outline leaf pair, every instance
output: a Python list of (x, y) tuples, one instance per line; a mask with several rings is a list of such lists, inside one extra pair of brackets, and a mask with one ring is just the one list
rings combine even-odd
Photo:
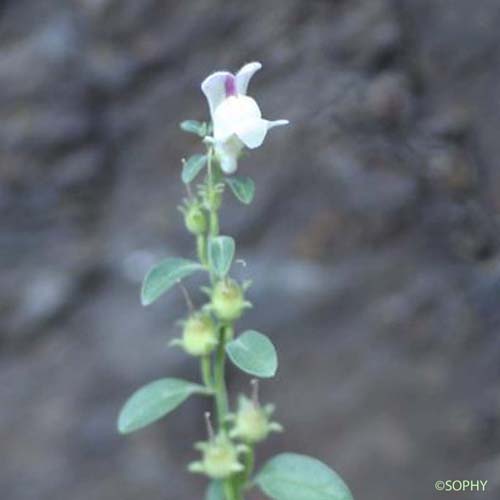
[[(142, 387), (129, 398), (121, 410), (118, 420), (118, 428), (120, 433), (129, 433), (142, 428), (158, 420), (175, 409), (193, 394), (208, 395), (209, 391), (203, 386), (177, 378), (164, 378), (152, 382)], [(277, 367), (277, 359), (274, 347), (264, 335), (249, 331), (227, 345), (227, 351), (230, 357), (237, 366), (248, 373), (262, 377), (269, 377), (275, 374)]]

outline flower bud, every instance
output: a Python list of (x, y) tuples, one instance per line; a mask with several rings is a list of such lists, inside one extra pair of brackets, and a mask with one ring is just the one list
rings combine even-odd
[(214, 322), (209, 314), (198, 312), (190, 316), (185, 322), (183, 330), (182, 346), (187, 353), (194, 356), (201, 356), (210, 354), (218, 343), (217, 338), (217, 330)]
[(273, 431), (278, 432), (282, 430), (281, 426), (275, 422), (270, 422), (270, 417), (273, 411), (273, 405), (267, 405), (263, 408), (255, 401), (249, 399), (244, 396), (240, 396), (239, 401), (238, 410), (233, 418), (234, 426), (230, 433), (230, 437), (239, 439), (250, 444), (257, 443), (266, 439), (269, 433)]
[(221, 433), (207, 442), (196, 443), (195, 448), (201, 451), (202, 455), (201, 461), (190, 464), (189, 471), (203, 473), (211, 478), (216, 479), (224, 479), (235, 473), (240, 472), (244, 469), (243, 465), (239, 462), (238, 457), (244, 447), (240, 445), (236, 445), (229, 439), (225, 433)]
[(242, 288), (233, 280), (229, 278), (228, 279), (220, 281), (214, 286), (211, 297), (211, 303), (212, 309), (218, 318), (223, 321), (231, 322), (239, 318), (242, 314), (244, 309), (251, 305), (245, 300)]
[(204, 212), (200, 206), (196, 204), (192, 204), (186, 208), (184, 215), (185, 224), (187, 229), (192, 233), (196, 235), (204, 234), (207, 229), (207, 220), (206, 216)]

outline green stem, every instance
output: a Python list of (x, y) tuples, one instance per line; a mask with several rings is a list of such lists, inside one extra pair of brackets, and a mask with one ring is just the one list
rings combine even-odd
[[(225, 376), (225, 349), (227, 340), (232, 337), (232, 325), (221, 325), (219, 329), (219, 342), (216, 350), (213, 374), (213, 385), (214, 395), (217, 413), (217, 419), (219, 432), (227, 432), (227, 415), (229, 410), (227, 390)], [(218, 215), (219, 203), (217, 199), (218, 194), (215, 191), (214, 175), (212, 162), (213, 156), (213, 148), (210, 146), (207, 156), (207, 165), (208, 175), (207, 182), (209, 206), (209, 229), (208, 234), (205, 240), (205, 256), (210, 238), (215, 238), (219, 233), (219, 220)], [(224, 496), (229, 500), (242, 500), (241, 489), (241, 485), (237, 484), (231, 477), (223, 481)], [(213, 284), (215, 280), (215, 277), (211, 272), (211, 280)]]
[(196, 239), (197, 249), (197, 253), (200, 263), (206, 266), (207, 264), (206, 248), (207, 246), (206, 236), (203, 234), (199, 234), (201, 235), (197, 235)]
[(254, 469), (255, 457), (254, 448), (250, 447), (246, 455), (245, 468), (246, 469), (243, 471), (243, 475), (242, 486), (244, 489), (248, 484)]
[(250, 486), (250, 479), (254, 469), (255, 456), (254, 452), (254, 448), (252, 445), (245, 454), (244, 463), (244, 470), (240, 473), (233, 477), (233, 487), (237, 495), (237, 500), (243, 500), (243, 491)]
[(219, 226), (218, 215), (216, 210), (211, 210), (209, 219), (210, 223), (210, 235), (211, 237), (215, 237), (218, 235), (219, 231)]
[(200, 360), (201, 367), (202, 379), (204, 383), (205, 386), (209, 389), (213, 389), (213, 383), (211, 369), (211, 359), (209, 355), (206, 355), (201, 357), (201, 362)]
[(240, 500), (239, 496), (238, 495), (234, 490), (230, 480), (224, 480), (223, 485), (224, 495), (226, 500)]
[(213, 161), (213, 148), (208, 149), (207, 160), (208, 181), (209, 191), (209, 237), (216, 237), (219, 232), (218, 209), (219, 203), (216, 202), (217, 194), (215, 190), (215, 179), (212, 161)]
[(225, 431), (227, 427), (226, 417), (228, 410), (228, 401), (226, 384), (225, 379), (225, 356), (226, 334), (225, 327), (221, 326), (219, 333), (219, 342), (216, 352), (214, 374), (214, 385), (218, 424), (219, 430)]
[[(225, 380), (225, 356), (226, 332), (225, 327), (223, 324), (219, 329), (219, 342), (216, 350), (214, 372), (214, 386), (218, 425), (220, 431), (225, 431), (227, 426), (226, 419), (228, 408), (228, 402), (226, 385)], [(207, 239), (216, 237), (219, 231), (218, 214), (218, 204), (214, 203), (214, 199), (216, 195), (215, 190), (214, 175), (212, 162), (213, 154), (213, 148), (210, 147), (207, 156), (207, 164), (208, 176), (207, 180), (209, 207), (209, 230)], [(212, 283), (215, 277), (212, 275)]]
[[(216, 352), (214, 374), (214, 385), (218, 424), (219, 432), (227, 432), (228, 399), (225, 377), (225, 347), (227, 338), (231, 336), (231, 330), (232, 326), (226, 325), (220, 326), (219, 343)], [(230, 477), (223, 482), (226, 500), (241, 500), (241, 486), (232, 480), (235, 478)]]

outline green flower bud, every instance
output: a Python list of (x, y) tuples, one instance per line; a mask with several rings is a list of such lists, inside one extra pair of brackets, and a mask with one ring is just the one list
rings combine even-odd
[(198, 312), (190, 316), (185, 322), (183, 330), (183, 337), (181, 342), (182, 346), (187, 353), (194, 356), (201, 356), (210, 354), (218, 343), (217, 336), (217, 330), (214, 322), (209, 314)]
[(250, 444), (261, 442), (267, 438), (270, 432), (274, 431), (278, 432), (282, 430), (281, 426), (275, 422), (270, 422), (270, 417), (274, 409), (272, 405), (266, 405), (264, 408), (244, 396), (240, 396), (239, 401), (238, 410), (233, 418), (234, 422), (234, 426), (230, 433), (230, 437), (239, 439)]
[(187, 207), (184, 214), (184, 218), (186, 227), (190, 232), (196, 235), (200, 235), (205, 233), (207, 229), (207, 219), (205, 214), (202, 208), (198, 204), (194, 204)]
[(192, 472), (196, 472), (203, 473), (213, 479), (224, 479), (235, 473), (241, 472), (244, 468), (242, 464), (238, 461), (239, 454), (246, 450), (246, 447), (234, 444), (225, 433), (221, 433), (207, 442), (196, 443), (195, 448), (202, 452), (202, 457), (201, 461), (190, 464), (189, 469)]
[(211, 298), (211, 308), (220, 320), (230, 322), (239, 318), (242, 314), (245, 308), (250, 307), (250, 303), (245, 300), (242, 288), (233, 280), (229, 278), (228, 279), (217, 282), (212, 291)]

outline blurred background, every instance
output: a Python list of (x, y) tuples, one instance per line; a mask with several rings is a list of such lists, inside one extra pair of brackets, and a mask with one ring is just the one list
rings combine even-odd
[[(256, 306), (240, 325), (268, 333), (278, 347), (281, 364), (277, 379), (262, 384), (262, 400), (275, 402), (287, 433), (273, 436), (260, 451), (260, 460), (283, 450), (315, 455), (343, 475), (358, 499), (442, 498), (434, 489), (436, 479), (489, 480), (486, 492), (463, 498), (500, 498), (500, 258), (498, 242), (500, 129), (500, 2), (494, 0), (272, 0), (234, 1), (198, 0), (5, 0), (1, 6), (0, 55), (0, 250), (1, 254), (0, 331), (0, 497), (7, 500), (202, 499), (205, 479), (185, 473), (186, 464), (197, 457), (191, 443), (205, 437), (202, 415), (207, 402), (194, 397), (163, 422), (125, 438), (115, 432), (115, 418), (124, 400), (141, 385), (166, 375), (196, 380), (197, 364), (165, 343), (180, 332), (174, 322), (187, 313), (180, 291), (174, 291), (146, 310), (139, 305), (139, 286), (145, 270), (166, 255), (193, 255), (192, 242), (176, 209), (184, 194), (180, 179), (181, 158), (201, 150), (196, 138), (178, 130), (181, 119), (208, 119), (207, 107), (198, 85), (205, 76), (217, 69), (237, 70), (245, 61), (260, 60), (265, 68), (252, 80), (251, 89), (268, 119), (288, 118), (292, 125), (272, 131), (264, 146), (240, 162), (240, 173), (256, 179), (256, 200), (246, 208), (227, 195), (221, 231), (235, 236), (247, 267), (237, 267), (237, 277), (255, 279), (248, 296)], [(248, 379), (230, 370), (231, 394), (248, 389)], [(199, 305), (195, 280), (187, 283)]]

